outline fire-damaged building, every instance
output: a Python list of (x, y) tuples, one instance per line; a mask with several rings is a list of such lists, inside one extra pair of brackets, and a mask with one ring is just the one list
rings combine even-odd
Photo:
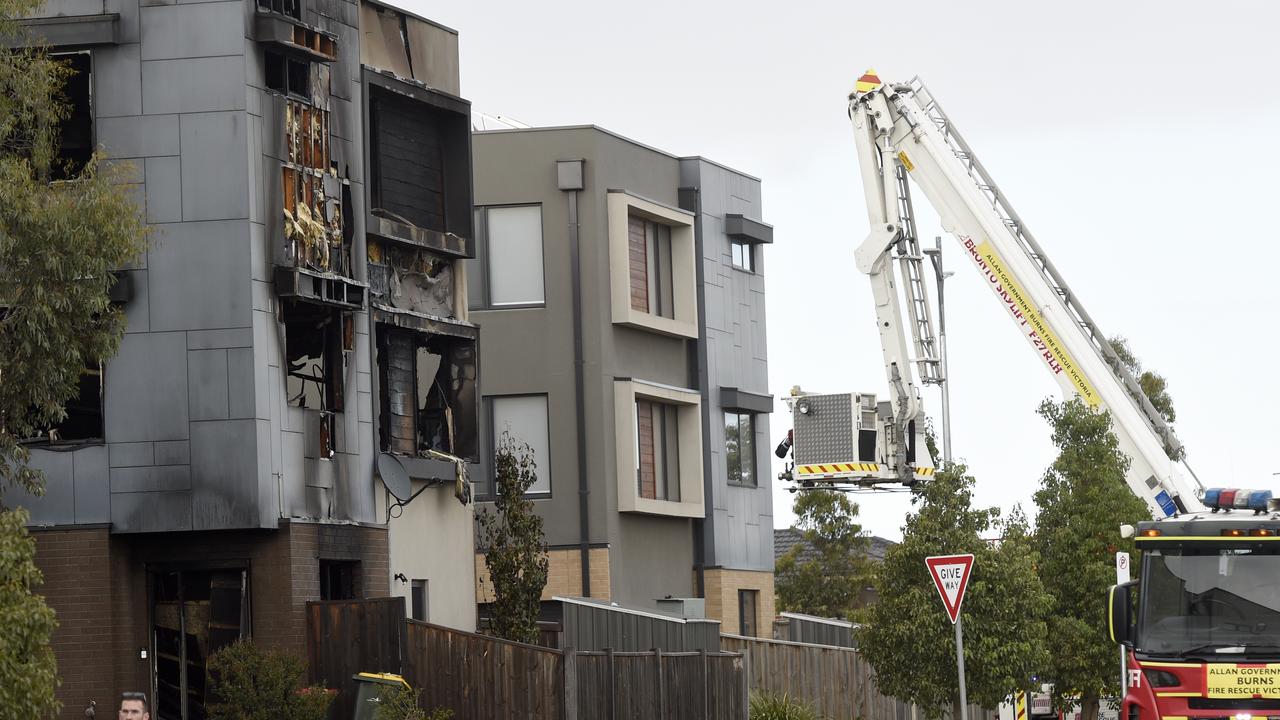
[(138, 266), (124, 269), (115, 292), (129, 323), (118, 354), (89, 369), (65, 424), (30, 442), (32, 462), (47, 477), (44, 496), (3, 498), (29, 509), (45, 596), (61, 623), (53, 638), (65, 717), (80, 717), (91, 701), (110, 709), (121, 691), (146, 691), (157, 719), (205, 718), (206, 659), (237, 638), (303, 655), (306, 601), (400, 595), (412, 617), (474, 629), (474, 539), (469, 477), (478, 459), (478, 328), (468, 321), (463, 259), (474, 256), (469, 102), (460, 97), (457, 33), (421, 17), (369, 0), (50, 0), (26, 26), (73, 67), (62, 150), (87, 156), (95, 145), (129, 168), (128, 187), (154, 231), (152, 246)]

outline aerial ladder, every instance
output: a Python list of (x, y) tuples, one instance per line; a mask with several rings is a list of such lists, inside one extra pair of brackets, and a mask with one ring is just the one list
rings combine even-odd
[(843, 482), (866, 485), (897, 482), (907, 485), (928, 477), (933, 466), (920, 441), (924, 425), (921, 386), (945, 382), (941, 353), (923, 273), (924, 257), (916, 232), (910, 186), (920, 189), (940, 216), (943, 229), (958, 240), (963, 253), (1062, 390), (1094, 408), (1109, 411), (1120, 450), (1132, 459), (1126, 480), (1132, 492), (1148, 504), (1155, 518), (1203, 510), (1201, 484), (1181, 459), (1183, 447), (1102, 332), (931, 93), (918, 78), (906, 84), (885, 84), (869, 70), (848, 99), (871, 230), (854, 254), (857, 267), (871, 282), (890, 400), (878, 403), (876, 430), (876, 463), (831, 463), (818, 447), (828, 436), (814, 431), (813, 411), (831, 396), (810, 396), (795, 389), (789, 401), (792, 406), (797, 480)]

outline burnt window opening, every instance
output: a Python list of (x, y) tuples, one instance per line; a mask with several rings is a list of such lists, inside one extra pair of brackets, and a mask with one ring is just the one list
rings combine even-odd
[(348, 314), (331, 308), (299, 302), (283, 302), (282, 306), (285, 331), (286, 389), (289, 405), (330, 413), (343, 411), (343, 379), (345, 375), (346, 353), (353, 349), (353, 328)]
[(311, 101), (310, 78), (310, 62), (268, 50), (264, 54), (264, 78), (266, 87), (271, 90), (309, 102)]
[(66, 402), (64, 408), (67, 416), (59, 423), (41, 430), (34, 436), (25, 440), (29, 442), (47, 442), (51, 444), (79, 442), (100, 442), (104, 438), (103, 377), (102, 365), (94, 362), (83, 369), (79, 377), (77, 395)]
[(377, 86), (370, 86), (369, 113), (370, 213), (375, 216), (430, 231), (452, 235), (469, 240), (472, 234), (472, 212), (469, 114), (405, 96)]
[(265, 11), (281, 14), (299, 20), (301, 19), (301, 4), (300, 0), (258, 0), (258, 7)]
[(379, 334), (379, 366), (382, 391), (381, 443), (384, 450), (403, 455), (429, 456), (431, 450), (473, 460), (477, 458), (476, 344), (475, 340), (382, 327)]
[(320, 559), (319, 563), (320, 585), (320, 600), (348, 600), (360, 598), (358, 582), (360, 562), (356, 561)]
[(74, 177), (80, 173), (91, 158), (94, 148), (94, 139), (92, 109), (92, 61), (89, 51), (71, 53), (54, 53), (51, 57), (62, 62), (69, 71), (63, 87), (64, 100), (68, 114), (59, 123), (58, 155), (51, 172), (51, 177), (56, 180), (63, 180)]

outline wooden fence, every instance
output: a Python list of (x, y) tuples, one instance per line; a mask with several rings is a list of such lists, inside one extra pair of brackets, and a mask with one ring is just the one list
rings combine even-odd
[(405, 609), (403, 597), (391, 597), (345, 601), (308, 602), (306, 606), (307, 621), (308, 681), (340, 690), (329, 717), (338, 718), (351, 717), (356, 684), (350, 679), (358, 672), (401, 672)]
[(440, 707), (452, 709), (457, 720), (497, 718), (533, 720), (746, 720), (747, 689), (742, 655), (722, 653), (666, 653), (659, 651), (623, 653), (562, 651), (469, 633), (415, 621), (407, 621), (404, 676), (416, 688), (422, 688), (421, 703), (425, 709)]
[(647, 652), (575, 652), (570, 650), (565, 653), (566, 675), (571, 692), (570, 700), (577, 704), (566, 713), (566, 718), (613, 720), (676, 720), (747, 719), (747, 688), (742, 655), (729, 653), (687, 652), (666, 653), (659, 650)]
[[(751, 692), (785, 693), (808, 702), (822, 715), (833, 720), (916, 720), (925, 716), (914, 706), (881, 694), (876, 686), (871, 668), (856, 649), (752, 638), (725, 634), (720, 637), (723, 650), (743, 653), (749, 670), (748, 685)], [(990, 717), (991, 713), (972, 705), (969, 710), (970, 719)]]
[(422, 689), (421, 704), (424, 708), (444, 707), (454, 710), (456, 720), (471, 718), (509, 718), (523, 720), (560, 720), (564, 718), (565, 692), (564, 659), (560, 651), (532, 645), (528, 645), (410, 620), (407, 624), (407, 636), (404, 675), (413, 687)]
[(359, 672), (389, 672), (401, 674), (420, 692), (421, 707), (453, 709), (455, 720), (505, 718), (529, 720), (747, 720), (747, 670), (743, 655), (723, 652), (580, 652), (524, 644), (405, 619), (403, 597), (307, 603), (309, 679), (339, 690), (329, 718), (350, 718), (356, 688), (350, 677)]

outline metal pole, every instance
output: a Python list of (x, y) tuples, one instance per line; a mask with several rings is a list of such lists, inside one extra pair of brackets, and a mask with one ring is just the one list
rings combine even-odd
[(932, 261), (937, 282), (939, 318), (939, 351), (941, 367), (941, 387), (942, 445), (943, 461), (949, 463), (951, 459), (951, 440), (949, 386), (949, 376), (947, 354), (945, 300), (945, 280), (954, 273), (944, 271), (942, 260), (942, 241), (940, 236), (935, 238), (936, 248), (924, 251)]
[(955, 625), (956, 646), (960, 701), (960, 720), (968, 720), (967, 713), (967, 696), (965, 680), (965, 672), (964, 655), (962, 634), (962, 619), (958, 614)]

